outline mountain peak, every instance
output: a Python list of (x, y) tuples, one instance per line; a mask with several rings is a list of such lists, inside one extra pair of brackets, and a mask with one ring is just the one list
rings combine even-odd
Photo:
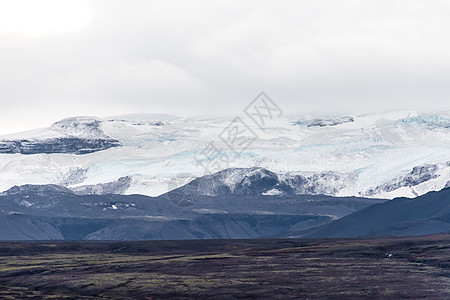
[(46, 185), (38, 185), (26, 184), (28, 185), (14, 186), (6, 191), (0, 193), (0, 196), (5, 196), (21, 194), (32, 194), (40, 196), (42, 196), (48, 193), (73, 194), (73, 193), (70, 189), (57, 185), (52, 184)]
[(73, 137), (84, 138), (108, 138), (108, 136), (104, 133), (100, 127), (101, 122), (98, 118), (92, 117), (87, 117), (81, 116), (79, 117), (73, 117), (64, 119), (59, 121), (52, 124), (50, 128), (55, 131), (59, 132), (67, 136)]

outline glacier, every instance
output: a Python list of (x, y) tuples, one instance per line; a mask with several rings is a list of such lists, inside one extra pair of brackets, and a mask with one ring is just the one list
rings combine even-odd
[[(75, 117), (58, 121), (49, 127), (0, 137), (0, 145), (9, 145), (24, 141), (31, 141), (35, 146), (31, 154), (18, 151), (0, 151), (0, 190), (4, 191), (16, 185), (33, 184), (38, 185), (53, 184), (63, 186), (80, 194), (118, 193), (126, 195), (137, 194), (156, 196), (164, 194), (173, 188), (172, 179), (181, 173), (191, 174), (193, 178), (213, 174), (198, 162), (197, 158), (205, 156), (209, 145), (213, 145), (229, 158), (226, 165), (213, 172), (241, 169), (238, 173), (230, 171), (220, 180), (230, 190), (241, 184), (241, 180), (252, 175), (252, 168), (259, 168), (271, 173), (258, 174), (278, 179), (277, 183), (289, 183), (284, 186), (275, 184), (271, 189), (260, 191), (266, 195), (279, 195), (287, 192), (286, 185), (295, 194), (321, 194), (333, 196), (361, 196), (377, 198), (414, 197), (450, 186), (450, 118), (447, 112), (424, 114), (408, 111), (358, 115), (309, 117), (286, 115), (273, 120), (267, 128), (261, 129), (249, 120), (243, 119), (257, 135), (256, 139), (243, 153), (237, 153), (227, 147), (219, 136), (234, 118), (222, 117), (211, 118), (197, 117), (186, 118), (164, 115), (127, 115), (103, 118), (91, 117)], [(85, 141), (94, 146), (87, 152), (76, 141)], [(69, 147), (59, 141), (73, 141), (75, 146)], [(49, 147), (60, 151), (43, 151)]]

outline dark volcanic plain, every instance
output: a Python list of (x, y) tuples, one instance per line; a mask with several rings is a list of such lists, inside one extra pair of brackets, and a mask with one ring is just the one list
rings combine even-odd
[(224, 240), (160, 241), (126, 242), (69, 242), (65, 241), (29, 242), (0, 242), (0, 299), (163, 299), (187, 299), (191, 298), (220, 299), (260, 298), (267, 299), (318, 298), (339, 298), (390, 299), (407, 298), (450, 299), (450, 234), (408, 238), (346, 239), (313, 240), (309, 239)]

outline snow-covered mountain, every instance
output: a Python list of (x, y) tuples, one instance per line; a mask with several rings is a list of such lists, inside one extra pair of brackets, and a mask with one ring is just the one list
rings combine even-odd
[(369, 190), (364, 193), (367, 196), (378, 195), (382, 195), (387, 198), (391, 198), (397, 195), (401, 195), (409, 197), (414, 197), (425, 194), (429, 191), (435, 191), (444, 188), (450, 187), (450, 162), (445, 163), (435, 164), (430, 164), (414, 167), (411, 172), (409, 172), (404, 175), (394, 178), (383, 184)]
[[(411, 197), (450, 186), (450, 115), (445, 113), (435, 114), (420, 114), (413, 112), (391, 112), (387, 113), (336, 117), (312, 117), (284, 116), (273, 120), (265, 128), (260, 128), (249, 119), (242, 118), (253, 133), (252, 140), (242, 152), (230, 149), (223, 137), (231, 138), (227, 129), (234, 118), (182, 118), (164, 115), (132, 115), (106, 118), (78, 117), (62, 120), (46, 128), (0, 137), (0, 190), (6, 190), (16, 185), (31, 184), (55, 184), (64, 186), (80, 194), (105, 194), (109, 193), (136, 194), (155, 196), (163, 194), (196, 178), (220, 171), (212, 177), (200, 178), (198, 188), (205, 196), (209, 193), (258, 193), (266, 195), (289, 194), (321, 194), (339, 196), (362, 196), (385, 198), (404, 196)], [(184, 174), (185, 181), (173, 181), (179, 174)]]
[(329, 172), (309, 174), (302, 174), (297, 172), (293, 172), (282, 174), (277, 174), (269, 170), (257, 166), (252, 168), (229, 168), (210, 175), (206, 175), (195, 179), (183, 186), (169, 192), (172, 195), (178, 193), (183, 195), (188, 194), (194, 197), (205, 196), (217, 197), (230, 196), (264, 196), (268, 195), (273, 196), (312, 195), (329, 195), (338, 194), (340, 190), (353, 183), (356, 178), (351, 174), (342, 174)]

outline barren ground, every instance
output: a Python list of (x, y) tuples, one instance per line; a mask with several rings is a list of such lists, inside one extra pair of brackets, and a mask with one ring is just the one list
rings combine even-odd
[(0, 242), (0, 298), (11, 299), (31, 298), (40, 299), (158, 299), (165, 298), (178, 299), (199, 298), (210, 299), (271, 298), (280, 299), (303, 298), (361, 298), (368, 299), (407, 298), (450, 299), (450, 235), (436, 235), (428, 237), (376, 239), (309, 240), (301, 239), (160, 241), (130, 242)]

